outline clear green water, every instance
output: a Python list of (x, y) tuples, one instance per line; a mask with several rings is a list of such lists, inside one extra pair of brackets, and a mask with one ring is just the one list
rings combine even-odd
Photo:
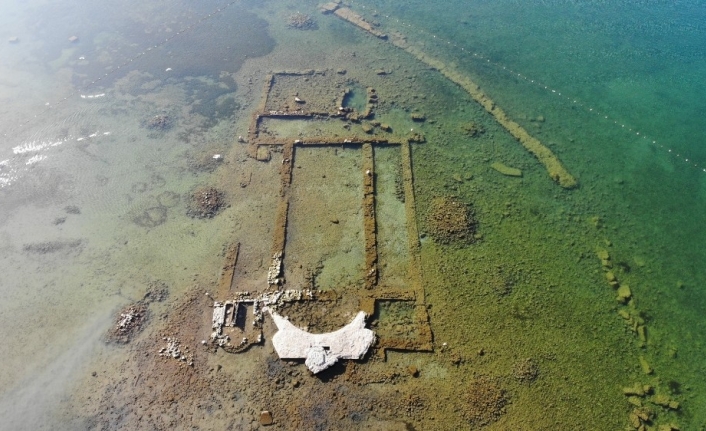
[[(410, 41), (425, 45), (425, 50), (466, 72), (509, 114), (555, 151), (581, 184), (580, 189), (568, 193), (534, 183), (499, 188), (478, 165), (491, 158), (521, 163), (521, 152), (509, 147), (510, 141), (475, 149), (481, 154), (471, 155), (467, 140), (442, 134), (435, 138), (446, 144), (441, 148), (424, 147), (415, 168), (424, 175), (420, 192), (432, 195), (450, 191), (468, 199), (488, 221), (486, 240), (504, 240), (525, 252), (498, 249), (506, 256), (491, 258), (505, 268), (520, 261), (522, 270), (542, 268), (545, 283), (556, 283), (558, 298), (535, 291), (546, 306), (560, 300), (569, 313), (578, 315), (602, 300), (604, 309), (616, 309), (609, 299), (594, 248), (609, 248), (615, 259), (625, 264), (622, 276), (632, 287), (636, 307), (647, 316), (649, 336), (647, 346), (632, 353), (653, 360), (656, 379), (663, 385), (677, 381), (685, 403), (679, 417), (690, 430), (706, 424), (704, 367), (706, 275), (706, 201), (706, 148), (704, 144), (704, 65), (705, 11), (701, 2), (670, 3), (600, 2), (498, 2), (406, 2), (404, 6), (366, 1), (367, 11), (376, 10), (380, 21), (408, 35)], [(490, 180), (487, 188), (455, 183), (444, 171), (473, 172), (476, 178)], [(439, 91), (440, 105), (446, 101), (448, 122), (453, 125), (458, 110), (448, 95)], [(629, 373), (603, 376), (606, 386), (614, 379), (639, 378), (640, 370), (633, 362)], [(487, 255), (473, 251), (456, 256), (460, 265), (471, 265)], [(590, 217), (600, 216), (600, 225), (592, 230)], [(598, 337), (610, 344), (610, 337), (598, 330)], [(536, 280), (528, 284), (539, 290), (543, 283)], [(541, 115), (547, 120), (541, 124), (531, 121)], [(594, 309), (596, 321), (607, 317)], [(615, 361), (629, 360), (616, 353)], [(508, 222), (490, 222), (498, 216)], [(610, 353), (601, 360), (611, 361)]]
[[(468, 374), (504, 375), (520, 357), (541, 358), (539, 386), (514, 388), (514, 410), (527, 413), (528, 429), (547, 429), (550, 423), (591, 430), (590, 419), (603, 426), (624, 427), (631, 409), (620, 389), (635, 382), (648, 383), (682, 403), (678, 412), (659, 410), (657, 423), (678, 422), (684, 430), (706, 428), (706, 171), (705, 123), (706, 102), (706, 5), (702, 2), (576, 2), (458, 1), (440, 2), (355, 1), (351, 7), (390, 30), (396, 29), (440, 59), (469, 75), (509, 114), (554, 151), (581, 186), (568, 192), (549, 181), (543, 169), (460, 89), (432, 70), (418, 73), (418, 87), (428, 96), (419, 106), (437, 123), (421, 125), (428, 142), (415, 148), (415, 179), (420, 214), (424, 214), (434, 196), (453, 194), (473, 204), (483, 239), (471, 247), (438, 247), (425, 238), (422, 249), (432, 324), (437, 337), (469, 356), (483, 346), (494, 360), (474, 362)], [(145, 55), (124, 70), (140, 71), (130, 79), (121, 72), (91, 86), (98, 77), (194, 22), (213, 8), (185, 3), (120, 6), (78, 2), (60, 6), (40, 2), (2, 7), (5, 37), (20, 36), (19, 45), (2, 41), (2, 137), (0, 155), (0, 285), (5, 299), (0, 307), (4, 363), (0, 368), (2, 412), (16, 411), (16, 400), (34, 400), (42, 418), (70, 391), (76, 375), (80, 376), (108, 323), (104, 318), (129, 300), (139, 299), (150, 279), (167, 280), (178, 296), (201, 271), (217, 274), (222, 243), (212, 239), (234, 228), (225, 219), (204, 224), (185, 217), (183, 207), (160, 204), (162, 192), (183, 194), (209, 179), (203, 171), (194, 172), (184, 160), (227, 150), (238, 133), (232, 123), (246, 120), (253, 98), (220, 71), (237, 71), (245, 61), (270, 53), (282, 39), (271, 39), (267, 26), (299, 8), (315, 15), (315, 1), (294, 5), (271, 2), (239, 4), (195, 30)], [(371, 41), (351, 26), (316, 15), (320, 30), (298, 37), (329, 46), (356, 47), (362, 57)], [(618, 279), (631, 286), (635, 307), (620, 307), (604, 276), (596, 249), (609, 250)], [(140, 123), (158, 113), (168, 113), (187, 125), (170, 132), (151, 134)], [(624, 308), (643, 316), (649, 333), (644, 347), (616, 313)], [(166, 207), (167, 222), (147, 231), (131, 221), (153, 206)], [(500, 177), (487, 166), (497, 160), (524, 170), (521, 181)], [(37, 256), (23, 247), (48, 241), (64, 244), (60, 252)], [(481, 137), (470, 139), (461, 128), (470, 119), (487, 129)], [(105, 93), (111, 101), (79, 99), (76, 95)], [(80, 29), (81, 45), (66, 44), (66, 38)], [(655, 370), (649, 376), (640, 369), (640, 356)], [(65, 211), (67, 204), (81, 207), (81, 216)], [(42, 319), (28, 318), (25, 311), (34, 307)], [(67, 98), (57, 109), (43, 107)]]

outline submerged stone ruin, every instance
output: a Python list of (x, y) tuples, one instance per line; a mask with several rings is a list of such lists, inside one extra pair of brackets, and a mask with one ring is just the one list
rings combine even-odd
[[(410, 146), (425, 140), (418, 132), (406, 136), (392, 135), (390, 127), (374, 120), (375, 109), (381, 98), (376, 90), (339, 71), (325, 70), (277, 71), (267, 76), (260, 105), (253, 115), (247, 137), (239, 136), (235, 141), (247, 146), (249, 156), (263, 163), (281, 158), (280, 167), (279, 206), (273, 209), (275, 217), (271, 251), (262, 261), (271, 262), (263, 270), (260, 283), (245, 292), (239, 284), (237, 272), (240, 246), (237, 242), (226, 251), (226, 261), (213, 305), (211, 345), (233, 353), (242, 352), (255, 345), (261, 345), (269, 336), (263, 333), (263, 322), (269, 315), (279, 330), (270, 338), (276, 351), (281, 359), (304, 359), (311, 373), (319, 373), (341, 360), (362, 360), (372, 347), (377, 354), (384, 356), (387, 349), (415, 351), (432, 351), (432, 338), (424, 296), (419, 260), (419, 237), (417, 229)], [(307, 282), (286, 271), (289, 248), (287, 230), (293, 222), (311, 215), (293, 212), (290, 202), (297, 183), (294, 179), (293, 170), (298, 152), (344, 147), (359, 158), (360, 208), (362, 215), (362, 265), (359, 285), (341, 286), (342, 290), (324, 291), (305, 288), (285, 289), (286, 285), (305, 286)], [(378, 224), (387, 222), (376, 217), (376, 150), (385, 147), (396, 149), (400, 153), (402, 185), (409, 253), (406, 281), (392, 285), (381, 282), (378, 266), (381, 258), (378, 248)], [(312, 333), (298, 327), (279, 312), (283, 305), (305, 302), (326, 304), (347, 298), (347, 303), (358, 303), (358, 309), (354, 319), (339, 329), (331, 332)], [(410, 325), (416, 327), (412, 334), (388, 334), (379, 338), (366, 325), (366, 318), (375, 314), (378, 301), (408, 303)], [(293, 121), (314, 125), (334, 121), (345, 122), (344, 134), (319, 132), (282, 136), (280, 124)], [(358, 109), (344, 104), (354, 88), (364, 88), (365, 104)], [(337, 225), (342, 222), (337, 218), (332, 223)]]
[[(372, 346), (384, 356), (386, 349), (432, 351), (432, 336), (424, 300), (411, 159), (411, 145), (425, 142), (424, 136), (413, 130), (407, 137), (392, 133), (391, 127), (374, 119), (380, 96), (375, 89), (338, 69), (271, 72), (266, 78), (260, 104), (253, 114), (247, 137), (239, 136), (236, 141), (247, 146), (248, 156), (265, 163), (281, 157), (279, 203), (276, 211), (271, 251), (266, 261), (271, 261), (262, 277), (266, 282), (250, 291), (239, 291), (235, 277), (240, 244), (231, 247), (226, 254), (226, 262), (219, 286), (218, 297), (214, 299), (211, 342), (216, 346), (235, 353), (264, 342), (263, 323), (267, 309), (279, 331), (271, 337), (275, 350), (282, 359), (303, 359), (312, 373), (318, 373), (342, 359), (360, 360)], [(300, 280), (287, 270), (288, 248), (288, 227), (302, 215), (293, 211), (291, 204), (295, 184), (293, 172), (298, 151), (333, 147), (349, 148), (360, 155), (361, 201), (364, 263), (360, 286), (343, 286), (345, 290), (321, 291), (309, 289), (283, 289), (287, 283), (304, 285), (311, 282)], [(381, 147), (398, 148), (400, 153), (402, 194), (405, 211), (409, 256), (406, 280), (402, 285), (388, 285), (381, 280), (379, 270), (381, 256), (378, 247), (378, 224), (386, 222), (376, 217), (376, 150)], [(322, 13), (332, 14), (409, 53), (464, 89), (513, 136), (546, 167), (551, 177), (565, 188), (576, 187), (576, 181), (564, 168), (554, 154), (512, 120), (468, 78), (408, 44), (404, 36), (397, 34), (390, 37), (349, 8), (334, 1), (321, 6)], [(305, 301), (323, 302), (339, 300), (343, 297), (356, 298), (359, 305), (357, 315), (350, 323), (335, 331), (315, 334), (299, 328), (277, 311), (283, 304)], [(438, 243), (474, 242), (476, 225), (470, 205), (443, 197), (434, 201), (426, 222), (429, 232)], [(380, 301), (387, 303), (401, 302), (409, 304), (409, 320), (415, 329), (406, 334), (389, 331), (380, 337), (365, 327), (366, 317), (375, 314)], [(365, 89), (365, 105), (357, 109), (346, 105), (353, 87)], [(344, 121), (347, 132), (327, 134), (326, 121)], [(297, 127), (289, 128), (283, 125), (294, 120)], [(300, 130), (295, 134), (288, 134), (287, 130)], [(309, 268), (303, 272), (312, 273), (315, 269)], [(425, 118), (420, 113), (415, 120)]]

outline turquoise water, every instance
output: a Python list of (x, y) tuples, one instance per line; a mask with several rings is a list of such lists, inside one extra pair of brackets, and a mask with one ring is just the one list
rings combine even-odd
[[(546, 124), (538, 135), (553, 148), (582, 184), (574, 197), (553, 197), (566, 203), (582, 217), (597, 214), (603, 222), (601, 236), (611, 239), (616, 252), (624, 255), (633, 271), (640, 306), (649, 316), (652, 338), (645, 351), (664, 361), (659, 379), (681, 381), (691, 405), (683, 409), (690, 430), (703, 426), (706, 413), (703, 409), (705, 324), (703, 319), (706, 293), (705, 196), (704, 95), (706, 72), (704, 65), (704, 7), (700, 2), (671, 3), (661, 2), (499, 2), (445, 3), (443, 7), (423, 2), (393, 8), (383, 3), (368, 6), (380, 11), (381, 21), (398, 27), (413, 40), (419, 40), (476, 79), (477, 83), (515, 118), (547, 117)], [(670, 348), (678, 351), (674, 360), (668, 360)], [(650, 268), (638, 277), (640, 264)], [(519, 121), (533, 131), (531, 121)]]
[[(706, 6), (703, 2), (493, 1), (404, 2), (354, 1), (350, 7), (389, 32), (401, 31), (411, 43), (474, 80), (503, 110), (551, 149), (580, 183), (576, 190), (563, 190), (547, 178), (545, 170), (457, 86), (390, 45), (316, 10), (317, 2), (270, 2), (216, 3), (26, 3), (1, 6), (0, 77), (0, 288), (4, 299), (1, 306), (0, 410), (14, 429), (51, 428), (59, 410), (63, 429), (90, 429), (88, 418), (101, 415), (84, 397), (94, 364), (107, 357), (130, 358), (134, 351), (106, 347), (102, 337), (119, 307), (142, 298), (150, 282), (165, 281), (175, 302), (197, 283), (207, 286), (220, 272), (225, 235), (268, 231), (255, 223), (272, 202), (266, 192), (249, 201), (227, 170), (248, 159), (233, 138), (245, 134), (262, 87), (258, 79), (272, 70), (333, 67), (325, 60), (342, 50), (355, 50), (354, 63), (367, 62), (396, 74), (417, 74), (415, 84), (398, 91), (402, 104), (381, 108), (381, 117), (399, 131), (408, 126), (409, 95), (419, 91), (416, 107), (437, 123), (411, 124), (425, 132), (428, 142), (415, 148), (415, 184), (421, 216), (436, 196), (453, 194), (473, 205), (483, 239), (473, 246), (444, 248), (422, 238), (432, 328), (439, 342), (447, 340), (462, 357), (474, 358), (480, 344), (491, 353), (484, 359), (468, 359), (460, 368), (445, 359), (419, 359), (438, 376), (450, 374), (465, 384), (476, 373), (505, 378), (519, 357), (540, 358), (540, 378), (535, 386), (510, 386), (514, 398), (505, 422), (495, 423), (496, 429), (518, 425), (524, 413), (529, 429), (561, 428), (562, 415), (571, 429), (593, 429), (588, 418), (603, 426), (625, 427), (632, 408), (620, 389), (639, 381), (680, 402), (678, 411), (644, 402), (657, 413), (655, 424), (678, 423), (682, 429), (705, 429), (706, 417), (706, 119)], [(212, 183), (230, 192), (230, 208), (209, 222), (186, 216), (186, 196), (196, 187)], [(615, 275), (632, 289), (633, 305), (618, 305), (597, 254), (609, 251)], [(621, 309), (644, 319), (648, 334), (643, 346), (618, 315)], [(317, 20), (317, 29), (302, 31), (286, 27), (286, 17), (300, 10)], [(523, 179), (509, 183), (487, 167), (495, 160), (523, 169)], [(459, 398), (453, 383), (429, 380), (429, 393)], [(444, 406), (428, 402), (427, 416), (416, 419), (417, 429), (427, 429)], [(486, 130), (471, 140), (462, 128), (471, 119)], [(165, 130), (147, 127), (157, 114), (173, 120)], [(270, 253), (267, 244), (244, 248), (244, 256)], [(498, 278), (514, 287), (496, 298), (493, 290)], [(270, 166), (263, 184), (276, 187), (278, 173)], [(467, 425), (462, 416), (440, 425), (446, 429)], [(356, 88), (350, 104), (363, 106), (363, 88)], [(211, 164), (213, 154), (226, 154), (226, 167)], [(100, 380), (103, 392), (124, 375)], [(640, 367), (640, 356), (654, 369), (648, 376)], [(465, 321), (473, 332), (453, 326)], [(540, 394), (559, 394), (549, 402)]]

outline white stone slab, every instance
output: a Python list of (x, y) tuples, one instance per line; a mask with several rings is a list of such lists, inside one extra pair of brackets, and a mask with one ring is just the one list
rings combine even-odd
[(306, 359), (305, 364), (315, 374), (333, 365), (340, 359), (361, 359), (366, 353), (375, 340), (375, 335), (372, 330), (365, 328), (366, 313), (362, 311), (358, 313), (351, 323), (334, 332), (319, 334), (313, 334), (296, 327), (284, 317), (270, 310), (271, 315), (278, 329), (272, 340), (275, 350), (281, 359)]

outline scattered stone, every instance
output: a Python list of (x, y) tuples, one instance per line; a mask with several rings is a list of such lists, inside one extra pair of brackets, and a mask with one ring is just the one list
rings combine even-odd
[(639, 417), (633, 412), (629, 414), (629, 418), (630, 424), (634, 429), (639, 429), (642, 425), (642, 424)]
[(74, 43), (78, 42), (79, 40), (78, 36), (72, 35), (74, 36), (70, 36), (68, 39), (69, 42)]
[(466, 419), (468, 419), (473, 426), (480, 427), (490, 424), (498, 420), (505, 412), (508, 401), (505, 390), (498, 385), (495, 381), (484, 376), (473, 379), (465, 392), (465, 408), (462, 408), (462, 413)]
[(164, 114), (160, 114), (152, 117), (145, 122), (145, 127), (152, 130), (166, 131), (166, 130), (170, 129), (173, 123), (170, 117)]
[(107, 341), (112, 343), (123, 344), (129, 343), (134, 337), (138, 333), (143, 329), (148, 319), (149, 314), (146, 303), (140, 301), (126, 306), (120, 310), (116, 317), (114, 326), (109, 331), (107, 335)]
[(368, 22), (358, 14), (349, 8), (347, 7), (340, 7), (340, 5), (336, 3), (334, 9), (329, 9), (333, 6), (329, 3), (322, 11), (326, 13), (332, 12), (341, 18), (353, 24), (375, 36), (382, 39), (387, 39), (387, 35), (378, 30), (376, 25)]
[(213, 172), (221, 165), (223, 160), (222, 156), (215, 159), (211, 151), (198, 151), (200, 152), (188, 153), (186, 161), (187, 163), (187, 167), (192, 173)]
[(316, 30), (318, 27), (315, 21), (311, 16), (297, 12), (291, 15), (287, 19), (287, 25), (289, 28), (301, 30)]
[(631, 297), (631, 291), (629, 285), (625, 284), (623, 284), (618, 287), (617, 292), (617, 300), (622, 303), (626, 303)]
[(169, 294), (169, 286), (163, 281), (160, 280), (156, 281), (150, 282), (147, 290), (143, 298), (142, 303), (148, 304), (154, 302), (162, 302), (168, 298)]
[(646, 430), (645, 425), (651, 423), (654, 415), (654, 413), (650, 410), (645, 407), (637, 407), (629, 414), (629, 418), (631, 426), (636, 429), (641, 431)]
[(461, 128), (465, 133), (471, 137), (476, 137), (484, 133), (485, 133), (485, 129), (480, 125), (474, 122), (469, 122), (462, 125)]
[(438, 243), (445, 244), (449, 244), (456, 241), (463, 241), (471, 243), (475, 241), (474, 235), (476, 231), (477, 223), (473, 217), (473, 213), (470, 206), (451, 197), (439, 197), (432, 200), (431, 207), (427, 217), (427, 228), (430, 234)]
[(256, 154), (256, 160), (260, 161), (267, 162), (271, 160), (271, 153), (268, 147), (264, 145), (260, 145), (257, 147)]
[(261, 425), (266, 426), (271, 425), (274, 423), (273, 418), (271, 412), (267, 411), (261, 411), (259, 421)]
[(645, 325), (638, 325), (637, 328), (637, 332), (640, 339), (642, 343), (646, 343), (647, 341), (647, 330)]
[(247, 187), (250, 183), (252, 178), (252, 172), (249, 170), (244, 170), (240, 172), (238, 182), (240, 187), (243, 188)]
[(643, 372), (648, 375), (653, 373), (653, 370), (646, 360), (645, 360), (643, 356), (640, 356), (639, 359), (640, 365)]
[(492, 168), (498, 172), (504, 175), (514, 177), (522, 177), (522, 172), (520, 169), (514, 168), (507, 166), (502, 163), (498, 162), (491, 163)]
[(8, 38), (8, 42), (12, 44), (16, 44), (19, 43), (19, 38), (15, 36)]
[(193, 354), (189, 353), (187, 348), (182, 349), (179, 339), (175, 337), (167, 337), (164, 339), (167, 343), (167, 346), (159, 350), (159, 355), (163, 357), (170, 357), (179, 361), (187, 362), (191, 367), (193, 364)]
[(645, 396), (645, 392), (643, 388), (640, 384), (636, 384), (631, 387), (624, 387), (622, 390), (624, 395), (629, 396), (637, 396), (641, 397)]
[(609, 271), (605, 273), (605, 276), (609, 284), (614, 287), (617, 287), (619, 283), (616, 277), (612, 271)]
[(190, 194), (188, 202), (187, 216), (188, 215), (195, 218), (212, 218), (221, 210), (224, 205), (224, 194), (218, 190), (212, 187), (200, 187)]
[(642, 399), (639, 397), (633, 396), (631, 396), (627, 398), (628, 403), (636, 407), (642, 407)]
[(422, 143), (426, 142), (425, 136), (421, 133), (417, 132), (412, 132), (407, 138), (408, 142), (411, 143)]
[(680, 427), (678, 425), (674, 424), (663, 424), (658, 427), (658, 431), (680, 431)]
[(678, 410), (680, 406), (679, 402), (675, 400), (670, 399), (667, 395), (663, 394), (656, 394), (651, 400), (654, 404), (673, 410)]
[(268, 270), (268, 274), (267, 279), (269, 285), (279, 284), (281, 280), (280, 279), (282, 263), (282, 252), (278, 252), (273, 255), (271, 264)]
[(513, 377), (521, 382), (530, 383), (534, 381), (538, 378), (539, 374), (539, 368), (535, 361), (531, 358), (526, 358), (516, 363), (513, 368)]
[(618, 310), (618, 314), (624, 319), (630, 321), (632, 318), (627, 310), (623, 309), (619, 309), (621, 310)]
[(610, 256), (608, 251), (604, 249), (598, 249), (596, 253), (597, 253), (597, 257), (601, 260), (602, 265), (605, 269), (609, 269), (612, 268), (612, 264)]
[(61, 251), (71, 251), (76, 250), (80, 251), (82, 243), (81, 239), (75, 240), (65, 240), (49, 241), (27, 244), (23, 245), (23, 251), (34, 254), (45, 255), (43, 254), (55, 253)]
[(334, 1), (323, 4), (323, 5), (319, 6), (322, 13), (331, 13), (335, 11), (340, 6), (340, 2)]
[(52, 223), (54, 225), (60, 225), (66, 222), (66, 217), (56, 217)]

